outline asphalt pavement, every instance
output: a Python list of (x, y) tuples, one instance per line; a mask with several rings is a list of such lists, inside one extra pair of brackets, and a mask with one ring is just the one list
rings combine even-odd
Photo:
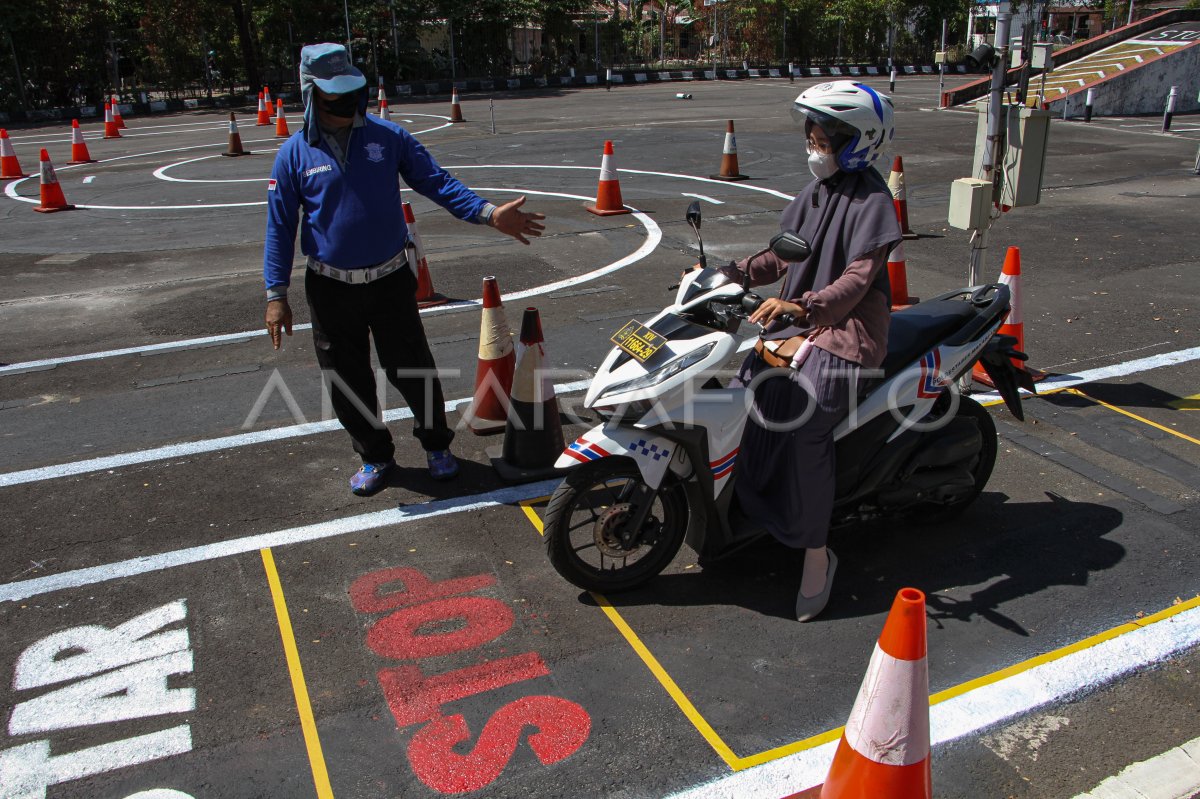
[[(1040, 205), (1009, 211), (990, 231), (984, 274), (997, 276), (1007, 246), (1020, 247), (1029, 364), (1061, 377), (1046, 397), (1026, 399), (1024, 423), (993, 404), (1001, 455), (984, 495), (954, 524), (867, 523), (833, 533), (840, 566), (828, 612), (804, 626), (790, 618), (802, 560), (766, 541), (718, 567), (702, 567), (688, 548), (646, 588), (610, 597), (578, 592), (551, 569), (540, 539), (540, 517), (553, 482), (509, 487), (493, 471), (485, 450), (500, 441), (461, 429), (453, 445), (464, 471), (450, 484), (430, 480), (397, 391), (385, 395), (400, 466), (377, 496), (353, 497), (345, 484), (359, 464), (324, 403), (311, 342), (299, 254), (291, 298), (298, 328), (276, 353), (262, 330), (263, 192), (279, 140), (242, 114), (246, 158), (223, 158), (227, 120), (212, 112), (128, 119), (119, 141), (86, 124), (94, 164), (67, 166), (70, 128), (61, 125), (9, 131), (26, 172), (47, 146), (73, 212), (34, 214), (37, 179), (8, 184), (0, 203), (0, 512), (5, 578), (0, 586), (0, 704), (8, 721), (0, 745), (0, 797), (369, 797), (462, 794), (497, 797), (785, 796), (820, 782), (896, 590), (912, 585), (926, 592), (936, 797), (1075, 797), (1126, 766), (1195, 739), (1200, 530), (1200, 282), (1197, 278), (1198, 127), (1182, 116), (1166, 137), (1139, 120), (1053, 121)], [(803, 138), (788, 116), (790, 100), (814, 79), (695, 83), (684, 101), (673, 84), (463, 96), (464, 125), (448, 125), (448, 102), (397, 101), (391, 112), (458, 178), (496, 202), (522, 195), (548, 217), (546, 236), (527, 247), (456, 219), (410, 191), (436, 291), (452, 300), (423, 314), (456, 425), (474, 388), (481, 278), (496, 275), (511, 323), (527, 305), (540, 309), (548, 364), (557, 368), (568, 440), (595, 422), (580, 391), (622, 323), (651, 316), (698, 251), (683, 211), (698, 198), (709, 258), (736, 259), (766, 246), (785, 203), (809, 181)], [(970, 236), (946, 224), (950, 182), (970, 173), (976, 113), (936, 109), (937, 77), (904, 77), (894, 93), (913, 239), (905, 242), (910, 294), (927, 298), (966, 285)], [(589, 215), (604, 141), (612, 140), (628, 216)], [(742, 182), (713, 182), (729, 118), (735, 120)]]

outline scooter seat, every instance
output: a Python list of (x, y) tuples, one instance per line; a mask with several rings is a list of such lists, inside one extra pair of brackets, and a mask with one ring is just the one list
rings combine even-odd
[(926, 302), (892, 313), (888, 339), (888, 352), (882, 365), (886, 380), (915, 361), (940, 341), (965, 325), (975, 316), (976, 312), (971, 303), (960, 300), (952, 299)]

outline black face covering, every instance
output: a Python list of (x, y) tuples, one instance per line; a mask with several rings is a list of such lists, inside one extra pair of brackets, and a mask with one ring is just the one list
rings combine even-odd
[(334, 116), (342, 118), (354, 118), (359, 106), (359, 91), (330, 97), (326, 96), (319, 98), (321, 108), (326, 112)]

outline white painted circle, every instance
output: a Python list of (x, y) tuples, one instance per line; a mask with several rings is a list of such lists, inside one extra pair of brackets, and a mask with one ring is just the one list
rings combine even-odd
[(126, 799), (195, 799), (191, 795), (178, 790), (161, 788), (155, 788), (138, 792), (127, 796)]
[[(142, 206), (127, 206), (75, 204), (77, 209), (106, 210), (181, 210), (265, 206), (267, 201), (254, 201), (253, 202)], [(135, 154), (100, 160), (98, 164), (164, 153), (207, 148), (215, 146), (205, 144)], [(270, 179), (262, 178), (219, 180), (191, 180), (165, 177), (158, 174), (164, 170), (189, 161), (185, 161), (167, 165), (155, 171), (154, 176), (161, 179), (179, 182), (252, 182)], [(16, 190), (19, 185), (27, 180), (33, 180), (34, 176), (9, 182), (5, 187), (5, 195), (14, 200), (38, 205), (40, 198), (25, 197), (18, 194)], [(446, 120), (443, 124), (427, 129), (414, 132), (413, 135), (421, 135), (450, 127), (449, 117), (433, 114), (409, 114), (414, 117), (418, 116)], [(60, 168), (56, 167), (56, 172), (61, 172), (82, 166), (96, 167), (91, 164), (82, 165), (66, 165)], [(264, 140), (246, 141), (245, 144), (257, 144)], [(198, 158), (190, 161), (203, 160)]]

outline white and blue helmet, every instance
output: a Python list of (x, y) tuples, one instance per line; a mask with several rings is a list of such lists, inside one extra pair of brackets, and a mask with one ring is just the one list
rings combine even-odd
[(883, 154), (895, 134), (893, 100), (862, 83), (848, 80), (840, 80), (817, 85), (806, 90), (796, 98), (791, 112), (794, 119), (800, 122), (810, 119), (832, 137), (838, 134), (848, 135), (851, 139), (838, 151), (838, 166), (846, 172), (861, 171), (873, 165)]

